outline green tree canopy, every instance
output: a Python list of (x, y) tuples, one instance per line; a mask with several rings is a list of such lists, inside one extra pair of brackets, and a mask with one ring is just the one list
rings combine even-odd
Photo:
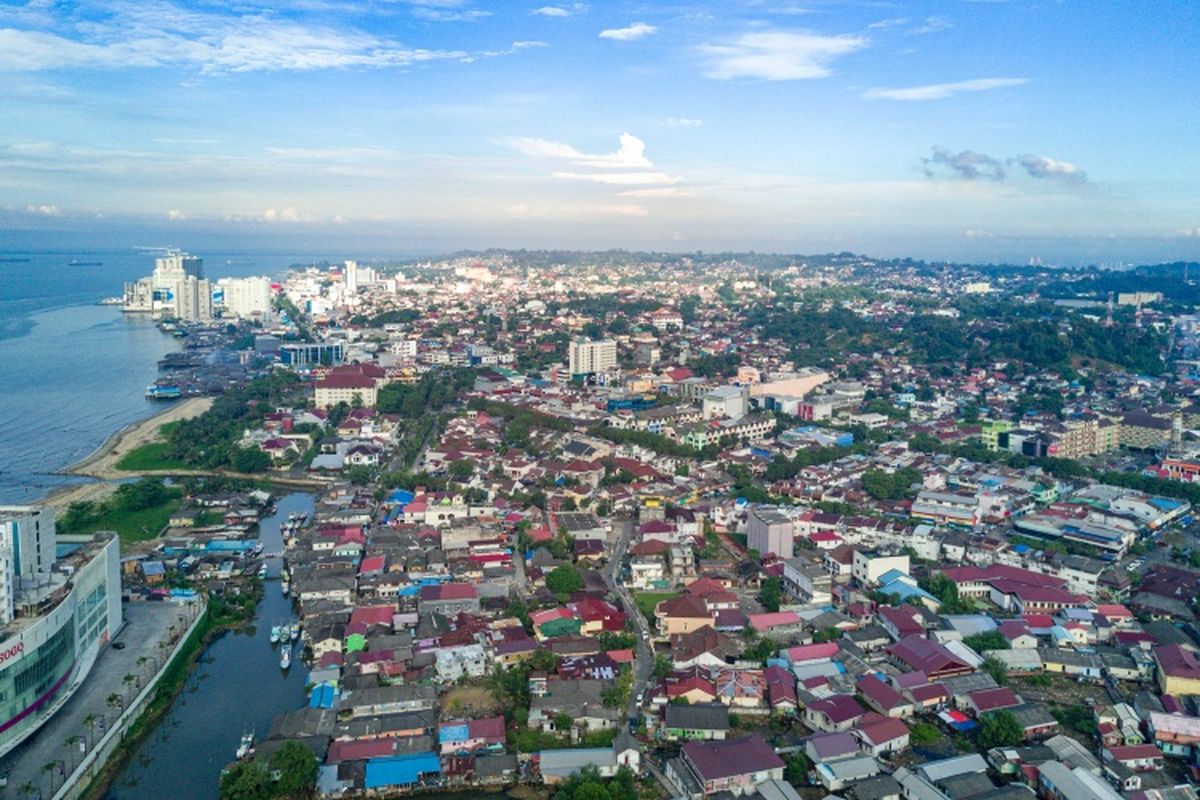
[(545, 582), (548, 589), (561, 599), (564, 599), (583, 588), (583, 577), (577, 568), (569, 564), (563, 564), (553, 569), (546, 577)]
[(1012, 712), (1005, 710), (1002, 710), (986, 714), (981, 718), (978, 736), (978, 743), (981, 749), (986, 750), (996, 747), (1005, 747), (1019, 745), (1025, 738), (1025, 732), (1023, 727)]

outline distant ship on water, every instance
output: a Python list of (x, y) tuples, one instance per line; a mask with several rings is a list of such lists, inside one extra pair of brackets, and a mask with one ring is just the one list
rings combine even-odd
[(68, 264), (70, 266), (103, 266), (103, 261), (97, 261), (71, 260)]

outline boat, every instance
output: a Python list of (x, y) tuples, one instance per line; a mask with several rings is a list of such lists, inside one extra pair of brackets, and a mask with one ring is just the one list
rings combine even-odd
[(298, 623), (292, 623), (289, 628), (289, 634), (291, 641), (295, 642), (299, 638), (300, 632), (300, 627)]
[(284, 596), (288, 596), (290, 593), (290, 584), (286, 578), (281, 581), (281, 591)]
[(280, 626), (276, 625), (272, 626), (270, 636), (270, 641), (272, 645), (276, 644), (280, 641), (281, 637), (281, 630)]
[(103, 266), (103, 261), (97, 261), (71, 260), (68, 265), (71, 266)]
[(236, 757), (239, 761), (245, 758), (253, 751), (254, 737), (253, 732), (243, 733), (238, 747), (236, 753)]
[(177, 399), (183, 396), (182, 388), (176, 385), (170, 385), (152, 384), (146, 388), (146, 397), (150, 399), (159, 400), (166, 400)]
[(260, 566), (257, 574), (260, 580), (266, 579), (268, 575), (268, 568), (265, 563)]
[(291, 664), (291, 646), (289, 644), (283, 648), (281, 652), (280, 663), (280, 668), (286, 670), (290, 668)]

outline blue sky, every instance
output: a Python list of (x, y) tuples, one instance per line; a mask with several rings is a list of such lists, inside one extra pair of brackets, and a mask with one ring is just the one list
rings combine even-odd
[(1200, 4), (1187, 2), (806, 2), (570, 3), (409, 0), (194, 3), (124, 0), (72, 4), (0, 2), (0, 224), (15, 244), (57, 240), (115, 245), (151, 238), (192, 247), (213, 237), (271, 246), (324, 244), (373, 252), (415, 253), (471, 246), (858, 251), (939, 259), (1094, 262), (1200, 257), (1200, 91)]

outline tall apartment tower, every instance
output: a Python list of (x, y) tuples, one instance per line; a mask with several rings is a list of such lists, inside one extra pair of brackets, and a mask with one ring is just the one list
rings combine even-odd
[(572, 376), (592, 374), (605, 371), (617, 365), (616, 344), (614, 340), (598, 340), (576, 339), (571, 341), (568, 352), (568, 360), (569, 372)]
[(56, 529), (54, 512), (51, 508), (32, 506), (0, 506), (0, 625), (10, 623), (15, 616), (14, 600), (21, 582), (51, 571), (56, 557)]

